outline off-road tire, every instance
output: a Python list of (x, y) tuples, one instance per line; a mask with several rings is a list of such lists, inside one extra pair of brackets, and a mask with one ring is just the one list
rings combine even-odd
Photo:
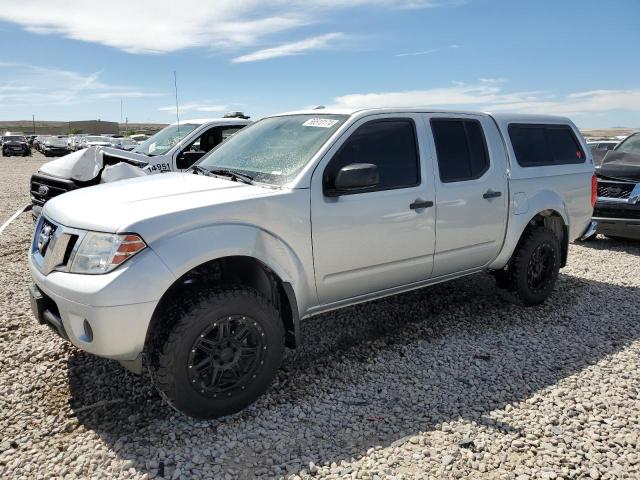
[[(255, 290), (242, 287), (200, 291), (189, 298), (182, 298), (167, 310), (164, 325), (171, 325), (159, 331), (151, 346), (150, 373), (156, 387), (162, 396), (172, 407), (190, 416), (203, 419), (215, 418), (237, 412), (253, 402), (266, 391), (280, 365), (284, 350), (284, 328), (279, 313), (269, 300)], [(230, 392), (204, 391), (207, 387), (201, 377), (193, 378), (198, 370), (193, 370), (194, 355), (206, 355), (195, 348), (209, 348), (211, 344), (196, 346), (212, 334), (217, 338), (211, 342), (217, 342), (220, 330), (223, 321), (231, 322), (232, 317), (235, 321), (246, 322), (252, 330), (251, 338), (255, 338), (260, 348), (252, 370)], [(207, 372), (220, 370), (221, 354), (233, 348), (228, 345), (222, 353), (217, 345), (210, 349), (218, 354), (218, 368), (211, 362)], [(208, 378), (212, 378), (214, 374), (202, 373)], [(214, 362), (212, 353), (208, 361)], [(229, 377), (231, 372), (222, 375)]]
[[(511, 260), (506, 271), (500, 271), (496, 277), (498, 286), (506, 290), (510, 295), (510, 300), (525, 306), (532, 306), (541, 304), (549, 297), (553, 290), (558, 276), (561, 260), (561, 249), (559, 240), (553, 232), (542, 227), (534, 227), (525, 231)], [(544, 259), (539, 260), (542, 254)], [(537, 271), (542, 271), (538, 276)]]

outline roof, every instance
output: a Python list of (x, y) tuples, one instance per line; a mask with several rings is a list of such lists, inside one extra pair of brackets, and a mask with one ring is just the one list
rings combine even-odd
[(180, 120), (180, 122), (175, 122), (170, 125), (187, 124), (198, 124), (200, 125), (208, 123), (231, 124), (237, 125), (238, 124), (242, 124), (247, 125), (251, 123), (251, 120), (244, 119), (238, 118), (203, 118), (199, 119), (188, 119)]
[(350, 109), (342, 108), (333, 108), (309, 109), (282, 113), (274, 116), (280, 116), (301, 114), (310, 115), (356, 115), (361, 116), (373, 114), (404, 113), (422, 113), (467, 114), (490, 116), (501, 122), (523, 122), (527, 123), (544, 122), (566, 122), (571, 121), (566, 117), (551, 115), (528, 114), (512, 113), (496, 113), (457, 109), (441, 109), (422, 106), (415, 107), (405, 107), (365, 108), (354, 108)]

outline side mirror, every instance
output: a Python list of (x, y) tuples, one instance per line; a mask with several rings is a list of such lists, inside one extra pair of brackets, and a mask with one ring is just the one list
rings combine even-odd
[(354, 193), (358, 191), (370, 189), (378, 185), (379, 181), (379, 175), (377, 166), (373, 164), (363, 163), (354, 163), (341, 168), (336, 175), (334, 182), (333, 189), (326, 193), (330, 196), (337, 196), (343, 194)]

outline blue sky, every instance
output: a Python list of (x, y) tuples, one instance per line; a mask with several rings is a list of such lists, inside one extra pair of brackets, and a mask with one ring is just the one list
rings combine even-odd
[(173, 70), (177, 70), (181, 117), (214, 117), (231, 110), (243, 110), (255, 118), (274, 113), (317, 105), (353, 107), (423, 105), (461, 109), (567, 114), (581, 127), (640, 126), (640, 0), (535, 0), (219, 0), (215, 1), (115, 0), (94, 8), (86, 1), (44, 0), (3, 0), (0, 17), (0, 116), (1, 120), (32, 118), (54, 120), (101, 119), (119, 121), (121, 99), (130, 122), (174, 122)]

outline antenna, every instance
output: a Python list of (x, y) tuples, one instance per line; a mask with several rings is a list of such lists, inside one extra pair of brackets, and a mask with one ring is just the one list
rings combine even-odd
[(179, 115), (178, 98), (177, 77), (176, 71), (175, 70), (173, 71), (174, 77), (175, 98), (176, 106), (176, 116), (178, 128), (178, 136), (180, 133), (180, 122)]

